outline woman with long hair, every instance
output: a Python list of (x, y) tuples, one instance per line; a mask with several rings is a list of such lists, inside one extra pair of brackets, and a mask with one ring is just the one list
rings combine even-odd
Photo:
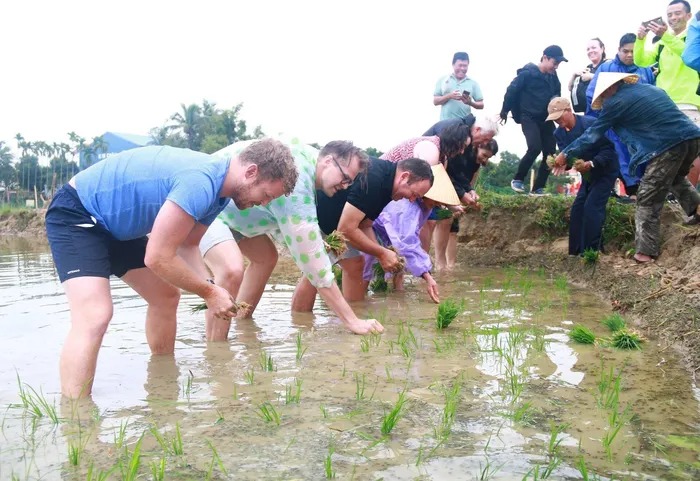
[(586, 48), (587, 56), (591, 62), (584, 70), (574, 73), (569, 81), (568, 88), (570, 92), (572, 105), (575, 112), (585, 113), (587, 109), (586, 90), (595, 73), (598, 68), (606, 59), (605, 45), (600, 38), (596, 37), (589, 40)]

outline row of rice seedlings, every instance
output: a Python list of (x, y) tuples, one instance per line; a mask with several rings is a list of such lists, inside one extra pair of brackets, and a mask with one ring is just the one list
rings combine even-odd
[[(629, 350), (634, 349), (639, 350), (643, 341), (642, 337), (634, 331), (622, 328), (612, 333), (610, 340), (604, 341), (604, 345), (609, 345), (618, 349), (622, 349)], [(584, 326), (576, 324), (569, 333), (569, 337), (575, 342), (582, 344), (593, 344), (597, 341), (593, 332)], [(618, 320), (611, 320), (608, 322), (616, 323)], [(607, 321), (611, 318), (606, 318), (603, 322)], [(624, 319), (622, 324), (624, 327)]]
[(445, 299), (439, 303), (436, 316), (436, 325), (439, 330), (447, 328), (463, 308), (463, 301), (461, 306), (456, 303), (453, 299)]
[(458, 378), (453, 382), (453, 387), (444, 389), (445, 404), (440, 417), (436, 426), (434, 426), (434, 434), (439, 443), (445, 442), (451, 433), (455, 418), (457, 406), (459, 401), (462, 388), (462, 380)]
[(355, 398), (357, 401), (372, 400), (376, 391), (377, 385), (375, 385), (375, 388), (371, 395), (367, 399), (365, 391), (367, 386), (366, 380), (366, 376), (363, 372), (361, 375), (356, 372), (352, 374), (356, 385)]
[(292, 403), (296, 404), (300, 404), (302, 386), (303, 380), (294, 377), (293, 385), (285, 385), (285, 404), (287, 405)]
[(303, 347), (302, 340), (302, 335), (301, 331), (298, 331), (296, 337), (296, 361), (300, 363), (304, 355), (308, 348), (309, 347)]
[(172, 437), (160, 432), (156, 425), (150, 426), (149, 431), (161, 448), (164, 454), (175, 456), (184, 456), (184, 447), (179, 423), (176, 422), (174, 432)]
[(279, 426), (281, 422), (281, 415), (276, 409), (268, 400), (258, 406), (257, 414), (264, 422), (269, 423), (273, 423)]
[(433, 343), (435, 347), (437, 353), (444, 353), (453, 351), (457, 347), (457, 342), (456, 338), (452, 335), (446, 336), (440, 336), (433, 339)]
[(272, 372), (276, 370), (273, 359), (271, 355), (265, 352), (267, 351), (261, 350), (259, 359), (259, 363), (263, 372)]
[(406, 394), (405, 390), (398, 395), (400, 396), (390, 411), (383, 416), (381, 426), (381, 433), (385, 436), (389, 435), (402, 415), (402, 412), (407, 401)]
[(381, 342), (381, 334), (379, 333), (373, 332), (368, 335), (361, 337), (360, 342), (360, 347), (362, 352), (369, 352), (371, 347), (378, 347)]

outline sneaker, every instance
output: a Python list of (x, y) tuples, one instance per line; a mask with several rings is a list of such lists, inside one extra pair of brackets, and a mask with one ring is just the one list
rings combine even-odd
[(510, 185), (511, 185), (512, 190), (519, 193), (525, 193), (525, 190), (523, 182), (518, 180), (512, 180)]
[(531, 196), (547, 196), (551, 194), (546, 193), (544, 188), (540, 188), (535, 190), (530, 193)]
[(619, 196), (615, 199), (618, 203), (623, 204), (633, 204), (635, 203), (635, 199), (631, 198), (628, 196)]

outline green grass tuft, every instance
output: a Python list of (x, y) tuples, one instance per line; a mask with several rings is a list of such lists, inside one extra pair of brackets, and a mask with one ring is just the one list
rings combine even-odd
[(453, 299), (447, 299), (439, 303), (438, 307), (436, 319), (436, 325), (438, 329), (443, 329), (447, 328), (450, 324), (456, 317), (459, 312), (460, 307)]
[(614, 313), (609, 316), (605, 318), (601, 321), (605, 326), (609, 328), (611, 332), (616, 332), (626, 327), (626, 322), (622, 316), (618, 313)]
[(621, 329), (613, 334), (611, 340), (611, 345), (616, 348), (621, 349), (641, 349), (641, 345), (644, 340), (638, 334), (633, 331), (625, 329)]
[(597, 249), (588, 248), (583, 251), (582, 257), (584, 264), (589, 265), (593, 265), (597, 263), (600, 257), (600, 253)]
[(595, 336), (591, 330), (581, 325), (576, 324), (573, 328), (569, 333), (569, 337), (575, 342), (582, 344), (593, 344), (595, 341)]

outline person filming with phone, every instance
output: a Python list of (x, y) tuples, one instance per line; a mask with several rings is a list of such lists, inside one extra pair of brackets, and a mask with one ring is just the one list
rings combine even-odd
[(469, 67), (469, 55), (465, 52), (456, 52), (453, 56), (452, 67), (453, 65), (453, 73), (440, 78), (436, 84), (434, 92), (434, 105), (441, 106), (440, 120), (452, 119), (455, 118), (462, 119), (467, 117), (471, 113), (471, 109), (484, 109), (483, 96), (479, 84), (474, 80), (466, 75)]
[[(658, 62), (658, 72), (655, 85), (664, 90), (683, 113), (689, 117), (696, 125), (700, 125), (700, 97), (698, 93), (699, 81), (698, 72), (687, 66), (681, 58), (686, 45), (687, 28), (692, 17), (691, 5), (685, 0), (672, 0), (667, 7), (667, 24), (660, 18), (643, 22), (637, 33), (637, 39), (634, 46), (634, 63), (640, 66), (649, 66)], [(693, 185), (697, 184), (697, 171), (700, 166), (700, 159), (696, 159), (690, 174)], [(654, 35), (651, 48), (647, 47), (647, 38), (649, 31)]]

